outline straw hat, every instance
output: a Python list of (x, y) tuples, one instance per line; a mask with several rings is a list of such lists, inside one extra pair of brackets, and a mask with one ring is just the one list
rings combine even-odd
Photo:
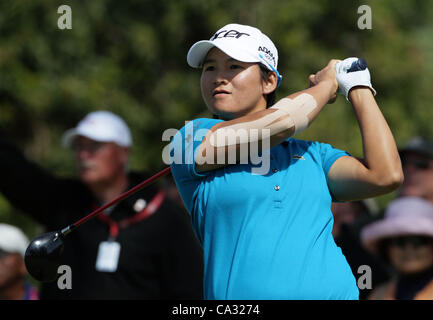
[(361, 240), (366, 249), (378, 254), (378, 244), (382, 239), (406, 235), (421, 235), (433, 237), (433, 204), (423, 199), (416, 197), (402, 197), (390, 202), (385, 211), (384, 219), (365, 226), (361, 232)]

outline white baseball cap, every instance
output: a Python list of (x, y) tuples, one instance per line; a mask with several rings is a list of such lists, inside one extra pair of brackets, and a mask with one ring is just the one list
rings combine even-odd
[(88, 114), (85, 118), (80, 121), (76, 127), (68, 130), (64, 134), (62, 140), (63, 147), (71, 147), (72, 143), (76, 136), (83, 136), (96, 141), (103, 142), (113, 142), (120, 146), (127, 147), (132, 146), (132, 140), (130, 131), (126, 123), (118, 116), (108, 111), (96, 111)]
[(29, 241), (26, 235), (18, 228), (14, 226), (8, 224), (0, 223), (0, 250), (10, 253), (19, 253), (24, 257)]
[(187, 55), (187, 61), (190, 66), (196, 68), (201, 67), (207, 54), (211, 48), (216, 47), (232, 58), (239, 61), (252, 63), (259, 62), (266, 66), (271, 71), (276, 72), (278, 79), (278, 86), (282, 78), (277, 70), (278, 62), (278, 53), (277, 49), (269, 37), (264, 34), (257, 28), (245, 25), (235, 24), (228, 24), (220, 29), (208, 40), (197, 41), (190, 49)]

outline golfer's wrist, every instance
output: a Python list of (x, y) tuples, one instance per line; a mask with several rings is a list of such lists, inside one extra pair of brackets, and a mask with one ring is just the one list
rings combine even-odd
[(327, 101), (333, 98), (338, 88), (338, 84), (337, 82), (330, 79), (328, 80), (324, 80), (318, 83), (322, 91), (323, 92), (327, 94)]
[(356, 86), (352, 88), (351, 88), (348, 94), (348, 97), (349, 101), (353, 104), (360, 104), (366, 101), (370, 100), (374, 97), (372, 92), (370, 88), (365, 86)]

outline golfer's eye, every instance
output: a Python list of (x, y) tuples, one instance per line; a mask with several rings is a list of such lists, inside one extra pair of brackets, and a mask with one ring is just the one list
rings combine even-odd
[(230, 67), (230, 69), (240, 69), (243, 67), (240, 65), (236, 64), (232, 64)]
[(203, 70), (206, 71), (214, 71), (215, 69), (215, 67), (211, 65), (206, 65), (208, 66), (204, 66)]

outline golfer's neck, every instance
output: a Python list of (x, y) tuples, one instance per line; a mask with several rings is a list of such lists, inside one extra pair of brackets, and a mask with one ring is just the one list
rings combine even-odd
[(129, 184), (128, 177), (126, 173), (122, 173), (114, 177), (109, 181), (105, 181), (100, 183), (96, 183), (89, 186), (91, 190), (97, 199), (102, 203), (106, 203), (114, 199), (127, 190)]

